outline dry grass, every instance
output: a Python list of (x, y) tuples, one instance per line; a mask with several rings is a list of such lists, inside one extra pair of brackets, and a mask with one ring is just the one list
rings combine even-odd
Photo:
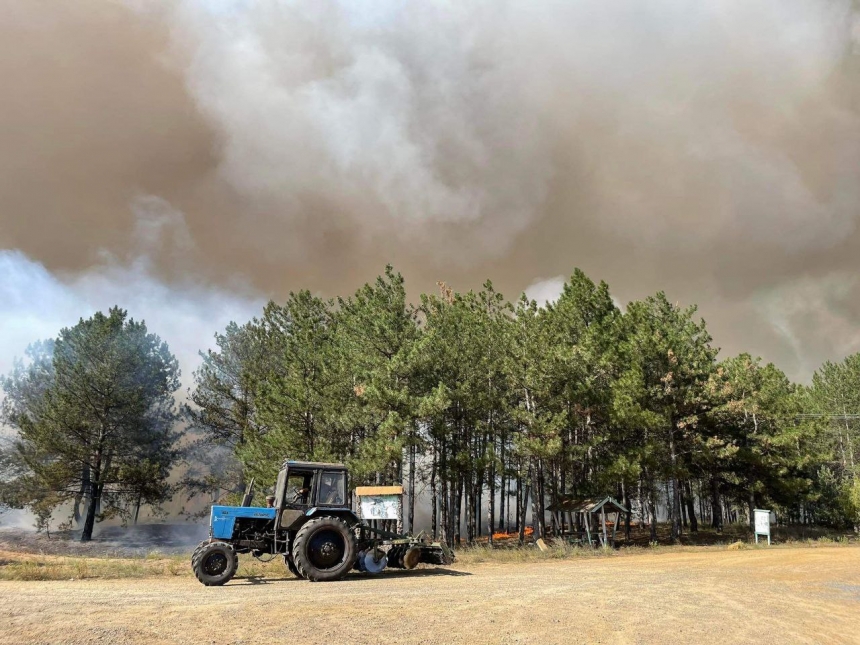
[(789, 541), (768, 546), (765, 541), (758, 544), (745, 542), (720, 545), (656, 545), (648, 547), (630, 546), (614, 549), (594, 548), (586, 548), (564, 544), (550, 544), (545, 552), (531, 544), (522, 547), (491, 548), (483, 545), (464, 547), (456, 551), (456, 565), (468, 565), (486, 563), (521, 563), (560, 560), (631, 557), (657, 553), (702, 553), (723, 551), (729, 548), (733, 550), (751, 550), (845, 546), (858, 546), (854, 542), (825, 539)]
[(0, 551), (0, 580), (74, 580), (94, 578), (103, 579), (140, 578), (154, 576), (174, 576), (191, 575), (187, 556), (166, 556), (156, 553), (139, 558), (83, 557), (79, 556), (69, 557), (4, 551)]
[[(617, 550), (609, 549), (596, 549), (577, 547), (561, 543), (549, 545), (547, 551), (542, 551), (533, 544), (528, 544), (522, 547), (514, 546), (508, 546), (491, 548), (485, 545), (479, 545), (462, 547), (455, 552), (457, 565), (468, 565), (482, 563), (509, 563), (557, 560), (565, 560), (579, 558), (612, 557), (630, 549)], [(643, 549), (633, 548), (637, 552), (644, 552)]]
[(669, 542), (669, 527), (661, 524), (658, 528), (658, 542), (649, 542), (648, 530), (634, 530), (630, 541), (626, 541), (619, 534), (618, 549), (592, 548), (571, 545), (561, 540), (547, 540), (548, 548), (542, 552), (531, 540), (521, 547), (514, 537), (498, 541), (491, 547), (485, 541), (474, 545), (462, 547), (456, 550), (458, 564), (534, 562), (583, 558), (610, 558), (641, 555), (647, 553), (674, 553), (720, 551), (727, 548), (738, 549), (758, 549), (796, 547), (843, 546), (860, 544), (860, 539), (853, 533), (817, 527), (774, 527), (771, 546), (763, 540), (756, 544), (748, 528), (740, 525), (734, 525), (719, 533), (707, 527), (694, 534), (686, 533), (679, 544), (673, 545)]
[[(629, 542), (620, 539), (618, 549), (592, 549), (548, 540), (549, 548), (543, 552), (532, 543), (520, 547), (515, 539), (498, 540), (492, 548), (486, 542), (460, 548), (456, 552), (456, 566), (466, 566), (488, 563), (506, 564), (583, 559), (631, 557), (651, 553), (671, 553), (723, 551), (732, 543), (736, 549), (757, 549), (795, 547), (839, 546), (859, 543), (857, 537), (849, 533), (806, 527), (774, 528), (774, 544), (769, 548), (765, 543), (753, 544), (747, 528), (739, 526), (729, 527), (721, 534), (705, 528), (697, 534), (687, 534), (680, 545), (668, 545), (668, 527), (660, 526), (659, 530), (660, 544), (648, 544), (646, 531), (634, 531)], [(47, 553), (17, 548), (13, 545), (0, 545), (0, 580), (54, 580), (115, 579), (161, 577), (191, 577), (190, 553), (165, 553), (155, 550), (135, 556), (120, 556), (110, 552), (90, 554), (71, 551), (70, 555), (62, 555), (63, 544), (72, 547), (78, 545), (52, 539), (53, 552)], [(248, 555), (241, 555), (237, 580), (258, 580), (290, 576), (280, 556), (264, 563)]]
[[(155, 551), (138, 558), (73, 556), (69, 557), (8, 551), (0, 551), (0, 580), (25, 580), (29, 581), (50, 580), (111, 579), (192, 576), (190, 554), (166, 555)], [(237, 578), (259, 579), (269, 577), (281, 577), (288, 573), (281, 558), (276, 558), (269, 562), (261, 562), (248, 555), (241, 555)]]

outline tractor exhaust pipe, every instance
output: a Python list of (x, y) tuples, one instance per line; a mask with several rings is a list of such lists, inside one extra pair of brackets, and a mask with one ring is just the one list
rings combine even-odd
[(253, 487), (255, 480), (253, 477), (246, 488), (242, 501), (241, 506), (244, 507), (250, 507), (252, 503), (254, 495), (253, 492)]

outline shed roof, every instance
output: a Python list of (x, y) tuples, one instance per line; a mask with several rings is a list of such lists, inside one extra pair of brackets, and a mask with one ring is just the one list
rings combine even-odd
[(602, 498), (578, 499), (565, 496), (560, 498), (558, 501), (548, 506), (547, 510), (551, 512), (558, 512), (597, 513), (604, 509), (607, 512), (628, 512), (626, 508), (610, 496)]

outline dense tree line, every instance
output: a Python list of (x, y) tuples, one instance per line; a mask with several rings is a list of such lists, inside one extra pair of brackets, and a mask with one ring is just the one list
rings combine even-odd
[[(573, 273), (556, 302), (541, 307), (524, 297), (511, 304), (487, 282), (479, 292), (457, 293), (445, 285), (413, 306), (407, 300), (403, 279), (389, 267), (385, 274), (350, 297), (327, 302), (305, 291), (292, 294), (283, 305), (269, 303), (260, 319), (226, 329), (195, 374), (189, 414), (211, 442), (229, 446), (239, 463), (235, 477), (271, 483), (283, 457), (347, 462), (355, 484), (405, 481), (408, 491), (429, 490), (432, 533), (456, 544), (496, 530), (524, 530), (529, 515), (538, 534), (546, 533), (544, 505), (563, 496), (616, 495), (654, 529), (659, 507), (666, 510), (673, 539), (705, 522), (718, 528), (728, 521), (749, 521), (754, 506), (774, 507), (785, 521), (849, 525), (859, 522), (855, 423), (844, 414), (860, 410), (860, 359), (852, 356), (840, 365), (825, 364), (807, 388), (791, 383), (779, 369), (745, 354), (720, 361), (704, 322), (660, 293), (618, 310), (605, 283), (596, 284), (580, 271)], [(415, 500), (409, 496), (406, 522), (411, 525)]]
[(749, 521), (753, 507), (773, 507), (784, 521), (848, 526), (860, 524), (856, 413), (860, 412), (860, 355), (820, 367), (809, 387), (794, 384), (776, 367), (746, 354), (720, 359), (703, 320), (658, 293), (619, 310), (605, 285), (576, 270), (555, 302), (540, 306), (524, 297), (510, 303), (487, 282), (479, 292), (457, 293), (446, 285), (410, 304), (402, 277), (391, 269), (350, 296), (326, 301), (306, 291), (291, 294), (284, 304), (268, 303), (259, 318), (220, 331), (194, 377), (182, 415), (198, 440), (180, 450), (173, 396), (178, 386), (178, 369), (165, 344), (117, 308), (62, 331), (56, 340), (35, 345), (4, 381), (4, 421), (18, 432), (14, 450), (0, 454), (4, 474), (3, 497), (47, 517), (61, 504), (69, 502), (89, 533), (96, 514), (135, 514), (142, 504), (158, 505), (173, 493), (166, 476), (184, 454), (187, 474), (181, 483), (190, 490), (239, 490), (252, 477), (263, 487), (271, 485), (283, 458), (347, 462), (354, 484), (403, 482), (408, 490), (405, 523), (413, 527), (417, 489), (427, 491), (431, 533), (455, 544), (500, 530), (524, 531), (529, 517), (538, 536), (547, 533), (545, 505), (559, 499), (611, 494), (633, 511), (626, 517), (650, 523), (653, 539), (657, 514), (667, 514), (673, 539), (704, 524), (719, 528), (726, 522)]

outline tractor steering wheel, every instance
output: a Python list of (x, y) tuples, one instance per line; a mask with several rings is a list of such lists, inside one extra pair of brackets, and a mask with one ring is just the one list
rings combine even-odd
[(293, 497), (292, 502), (295, 503), (303, 502), (305, 500), (303, 499), (309, 492), (309, 488), (295, 488)]

